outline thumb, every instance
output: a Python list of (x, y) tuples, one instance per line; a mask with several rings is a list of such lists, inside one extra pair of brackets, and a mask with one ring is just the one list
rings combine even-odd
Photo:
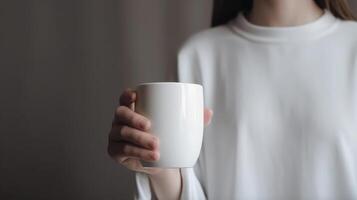
[(204, 111), (204, 122), (205, 126), (209, 125), (213, 116), (213, 111), (211, 109), (205, 108)]

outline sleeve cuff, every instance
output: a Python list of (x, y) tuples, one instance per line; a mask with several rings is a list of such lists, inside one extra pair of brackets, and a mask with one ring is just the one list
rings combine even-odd
[(205, 200), (207, 199), (205, 194), (200, 183), (195, 174), (193, 168), (183, 168), (179, 171), (181, 171), (182, 181), (182, 187), (181, 200)]
[(143, 173), (138, 172), (135, 174), (136, 184), (136, 188), (135, 195), (134, 199), (137, 200), (151, 200), (152, 195), (151, 192), (150, 183), (148, 175), (147, 175)]

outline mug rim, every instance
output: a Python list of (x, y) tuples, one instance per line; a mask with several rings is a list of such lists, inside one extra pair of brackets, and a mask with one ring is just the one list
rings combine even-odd
[(145, 83), (141, 83), (137, 85), (137, 87), (142, 86), (158, 85), (189, 85), (201, 87), (203, 86), (200, 84), (191, 83), (179, 82), (147, 82)]

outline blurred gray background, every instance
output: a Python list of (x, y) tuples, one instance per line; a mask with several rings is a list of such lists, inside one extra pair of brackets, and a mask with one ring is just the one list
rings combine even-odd
[[(0, 199), (6, 200), (19, 199), (74, 199), (78, 200), (103, 199), (132, 199), (134, 181), (131, 173), (111, 161), (106, 152), (107, 138), (114, 110), (117, 104), (119, 95), (124, 88), (133, 87), (140, 82), (157, 81), (175, 81), (176, 53), (178, 48), (189, 35), (209, 26), (211, 13), (211, 0), (182, 0), (178, 1), (156, 0), (145, 1), (135, 0), (22, 0), (0, 0), (0, 169)], [(351, 0), (354, 7), (357, 12), (357, 0)]]
[(181, 43), (192, 33), (209, 26), (211, 9), (211, 2), (203, 0), (182, 0), (178, 1), (156, 0), (144, 1), (134, 0), (0, 0), (0, 156), (0, 200), (25, 199), (60, 199), (87, 200), (132, 199), (134, 181), (131, 173), (114, 163), (107, 155), (106, 146), (114, 110), (121, 92), (125, 87), (132, 87), (141, 82), (175, 80), (176, 52)]

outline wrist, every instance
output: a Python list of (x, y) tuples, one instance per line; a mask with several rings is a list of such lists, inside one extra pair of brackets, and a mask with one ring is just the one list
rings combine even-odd
[(182, 179), (180, 169), (163, 169), (163, 170), (157, 173), (149, 175), (150, 185), (152, 191), (157, 198), (158, 199), (180, 199), (182, 188)]
[(177, 168), (173, 169), (165, 169), (159, 170), (161, 171), (153, 174), (149, 174), (149, 178), (153, 181), (159, 181), (165, 179), (167, 179), (169, 177), (181, 177), (180, 169)]

